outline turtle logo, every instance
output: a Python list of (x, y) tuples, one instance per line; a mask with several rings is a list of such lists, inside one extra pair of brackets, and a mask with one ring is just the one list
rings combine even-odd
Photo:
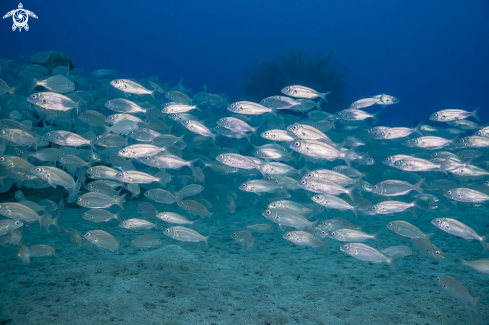
[(3, 19), (7, 18), (11, 16), (13, 17), (13, 21), (12, 30), (14, 31), (18, 28), (20, 33), (23, 28), (27, 31), (29, 30), (29, 27), (27, 23), (28, 21), (28, 17), (30, 16), (37, 19), (38, 17), (37, 15), (30, 11), (23, 9), (23, 6), (20, 2), (17, 9), (9, 12), (3, 16)]

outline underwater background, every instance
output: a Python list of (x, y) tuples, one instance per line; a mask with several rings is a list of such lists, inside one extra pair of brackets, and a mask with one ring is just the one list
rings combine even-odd
[[(167, 171), (173, 179), (165, 187), (141, 185), (141, 194), (135, 197), (128, 189), (122, 219), (141, 217), (139, 203), (150, 203), (159, 211), (176, 212), (199, 222), (191, 227), (209, 238), (209, 248), (203, 243), (177, 241), (162, 234), (168, 225), (154, 217), (146, 219), (158, 225), (156, 229), (135, 232), (118, 226), (116, 220), (94, 224), (80, 217), (87, 209), (70, 202), (59, 208), (61, 228), (38, 229), (36, 222), (23, 231), (25, 246), (44, 244), (55, 247), (55, 256), (36, 257), (26, 264), (17, 256), (20, 246), (2, 241), (0, 260), (0, 325), (9, 324), (466, 324), (489, 324), (489, 276), (460, 265), (457, 254), (468, 260), (485, 259), (477, 240), (470, 242), (435, 229), (429, 222), (436, 217), (454, 218), (471, 226), (482, 236), (489, 233), (488, 207), (452, 204), (442, 193), (443, 185), (428, 185), (448, 209), (435, 211), (419, 209), (416, 217), (407, 211), (381, 217), (331, 209), (321, 209), (310, 200), (313, 194), (302, 189), (290, 191), (291, 199), (276, 192), (259, 195), (239, 190), (240, 183), (263, 178), (261, 174), (225, 173), (204, 167), (229, 147), (246, 156), (253, 156), (254, 146), (272, 143), (252, 134), (250, 140), (218, 137), (216, 146), (196, 139), (178, 123), (163, 119), (172, 128), (161, 132), (180, 136), (187, 132), (180, 154), (187, 160), (199, 159), (206, 180), (200, 181), (189, 167)], [(329, 104), (322, 105), (323, 114), (335, 114), (362, 98), (384, 93), (397, 97), (400, 103), (368, 111), (381, 110), (378, 126), (412, 128), (420, 122), (441, 127), (428, 119), (433, 112), (455, 108), (471, 112), (479, 107), (480, 128), (489, 123), (489, 3), (485, 1), (179, 1), (42, 1), (21, 2), (39, 18), (29, 18), (29, 31), (12, 31), (12, 17), (0, 20), (0, 62), (8, 62), (0, 75), (11, 87), (21, 72), (37, 52), (58, 51), (68, 56), (86, 79), (96, 69), (114, 69), (118, 73), (106, 79), (150, 80), (193, 95), (202, 91), (217, 94), (226, 100), (222, 106), (202, 108), (196, 114), (213, 133), (217, 118), (231, 116), (225, 107), (235, 101), (258, 101), (268, 96), (281, 95), (281, 88), (301, 83), (322, 93), (332, 91)], [(315, 210), (308, 220), (345, 218), (369, 234), (380, 232), (379, 242), (367, 241), (378, 249), (398, 245), (412, 245), (393, 235), (385, 226), (391, 220), (405, 220), (417, 225), (424, 233), (435, 233), (434, 242), (445, 254), (444, 260), (417, 254), (397, 260), (395, 272), (388, 265), (358, 261), (339, 250), (342, 243), (330, 239), (324, 248), (301, 247), (287, 241), (277, 225), (273, 233), (253, 232), (254, 244), (247, 248), (235, 242), (232, 234), (254, 224), (276, 225), (261, 215), (271, 201), (289, 199)], [(442, 179), (467, 187), (481, 189), (489, 174), (461, 180), (452, 174), (422, 170), (408, 175), (390, 174), (382, 160), (389, 155), (404, 154), (427, 158), (426, 151), (373, 141), (360, 150), (375, 158), (375, 164), (352, 164), (371, 185), (392, 177), (415, 184), (425, 177), (425, 184)], [(198, 199), (213, 216), (200, 218), (181, 209), (176, 203), (165, 204), (152, 201), (143, 194), (146, 190), (161, 187), (174, 193), (193, 182), (206, 187)], [(63, 187), (27, 188), (16, 182), (0, 194), (0, 203), (17, 201), (13, 196), (19, 189), (34, 203), (46, 198), (58, 203), (69, 195)], [(82, 235), (97, 228), (107, 231), (119, 241), (118, 253), (100, 249), (83, 241), (80, 246), (70, 242), (67, 229), (75, 229)], [(480, 296), (479, 310), (444, 293), (437, 284), (437, 277), (446, 273), (461, 281), (473, 297)], [(305, 111), (290, 113), (284, 122), (255, 119), (246, 122), (262, 131), (313, 120)], [(300, 160), (286, 142), (281, 144), (295, 155), (286, 163), (301, 171), (297, 177), (315, 169), (345, 165), (341, 159), (323, 164), (306, 159)], [(137, 236), (147, 233), (161, 238), (160, 246), (142, 250), (131, 243)], [(338, 144), (350, 134), (368, 143), (359, 130), (323, 130)], [(468, 157), (465, 162), (487, 170), (487, 146), (476, 148), (482, 154)], [(1, 119), (10, 119), (10, 93), (0, 94)], [(0, 0), (0, 15), (18, 8), (18, 1)], [(356, 193), (352, 205), (362, 197), (373, 204), (384, 201), (371, 193)], [(33, 133), (44, 135), (42, 117), (35, 115)], [(112, 97), (134, 99), (98, 86)], [(103, 107), (90, 108), (107, 116), (113, 113)], [(103, 127), (84, 130), (105, 135)], [(412, 193), (398, 199), (405, 202), (413, 201)], [(155, 92), (158, 101), (167, 101), (163, 93)], [(24, 98), (33, 93), (24, 88), (21, 93)], [(471, 129), (459, 137), (471, 136), (476, 130)], [(115, 213), (121, 209), (113, 205), (108, 211)], [(231, 214), (230, 200), (237, 206)], [(24, 153), (38, 150), (27, 146)], [(275, 63), (279, 70), (266, 68)], [(152, 101), (148, 95), (142, 102)]]

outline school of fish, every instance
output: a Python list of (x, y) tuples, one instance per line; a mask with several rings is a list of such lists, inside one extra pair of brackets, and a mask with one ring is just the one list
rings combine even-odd
[[(143, 233), (152, 228), (177, 241), (212, 243), (212, 234), (200, 234), (197, 220), (212, 218), (211, 205), (204, 197), (206, 178), (221, 177), (222, 191), (218, 194), (231, 214), (235, 212), (240, 191), (254, 193), (269, 204), (262, 214), (262, 223), (250, 225), (229, 235), (247, 252), (254, 244), (253, 232), (277, 236), (297, 245), (323, 249), (328, 245), (361, 261), (387, 264), (395, 270), (397, 260), (417, 253), (436, 259), (444, 259), (444, 253), (431, 241), (442, 231), (465, 240), (480, 242), (484, 254), (488, 249), (488, 236), (456, 219), (436, 217), (436, 212), (449, 211), (447, 206), (454, 205), (459, 209), (480, 208), (489, 201), (489, 161), (484, 161), (484, 150), (489, 147), (489, 127), (479, 126), (478, 108), (473, 111), (451, 108), (431, 113), (423, 123), (409, 127), (377, 126), (382, 110), (400, 102), (394, 96), (383, 94), (357, 100), (348, 107), (330, 114), (324, 110), (328, 104), (328, 89), (316, 90), (299, 85), (285, 85), (280, 94), (255, 102), (246, 101), (230, 102), (225, 95), (207, 92), (207, 87), (195, 95), (180, 82), (173, 89), (153, 78), (143, 80), (118, 79), (116, 70), (100, 69), (85, 77), (82, 69), (59, 66), (49, 75), (41, 64), (47, 60), (45, 53), (36, 53), (27, 65), (0, 57), (0, 188), (2, 193), (15, 192), (15, 200), (3, 199), (0, 205), (0, 245), (19, 245), (18, 257), (26, 264), (31, 258), (54, 255), (55, 248), (41, 243), (28, 247), (23, 244), (22, 228), (39, 223), (44, 230), (54, 226), (58, 233), (67, 236), (78, 246), (85, 242), (119, 254), (120, 241), (97, 225), (115, 219), (120, 227), (136, 233), (131, 245), (147, 249), (159, 246), (163, 237)], [(472, 306), (477, 314), (480, 298), (472, 296), (459, 280), (441, 273), (436, 281), (447, 294)], [(385, 220), (385, 228), (373, 233), (362, 232), (362, 227), (341, 218), (324, 219), (324, 210), (333, 210)], [(65, 202), (81, 206), (80, 219), (93, 225), (93, 230), (80, 234), (76, 228), (65, 229), (62, 225)], [(64, 189), (64, 198), (58, 203), (47, 198), (34, 202), (23, 195), (22, 188), (39, 190), (60, 187)], [(421, 228), (432, 228), (434, 233), (425, 233), (399, 213), (410, 212), (414, 219), (419, 211), (433, 212), (433, 220)], [(139, 215), (128, 219), (121, 218), (125, 201), (143, 198), (150, 200), (139, 203)], [(468, 261), (459, 256), (461, 265), (489, 275), (489, 259)], [(381, 235), (385, 229), (397, 235), (402, 245), (382, 248)], [(150, 202), (179, 205), (180, 213), (158, 209)], [(299, 192), (308, 193), (310, 200), (295, 199)], [(120, 212), (109, 212), (110, 206), (119, 206)], [(377, 249), (368, 244), (378, 241)]]

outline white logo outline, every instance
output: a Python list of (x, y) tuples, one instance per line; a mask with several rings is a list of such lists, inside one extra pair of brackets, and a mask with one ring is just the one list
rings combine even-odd
[(37, 19), (39, 19), (37, 15), (31, 11), (30, 11), (23, 9), (23, 7), (22, 3), (19, 3), (18, 8), (9, 12), (3, 16), (3, 19), (7, 18), (11, 16), (13, 17), (13, 20), (12, 31), (14, 31), (18, 28), (20, 33), (23, 28), (27, 31), (29, 30), (29, 25), (27, 24), (29, 15), (30, 16)]

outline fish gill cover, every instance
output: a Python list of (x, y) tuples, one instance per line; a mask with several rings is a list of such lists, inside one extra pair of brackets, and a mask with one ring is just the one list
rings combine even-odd
[[(489, 38), (488, 4), (449, 1), (352, 3), (342, 1), (318, 2), (164, 2), (68, 2), (50, 1), (21, 4), (39, 19), (29, 19), (29, 29), (13, 31), (11, 15), (0, 24), (0, 239), (0, 324), (388, 324), (485, 324), (489, 311), (488, 261), (489, 145), (487, 85), (489, 46), (480, 40)], [(12, 1), (1, 1), (2, 12), (14, 14), (22, 6)]]

